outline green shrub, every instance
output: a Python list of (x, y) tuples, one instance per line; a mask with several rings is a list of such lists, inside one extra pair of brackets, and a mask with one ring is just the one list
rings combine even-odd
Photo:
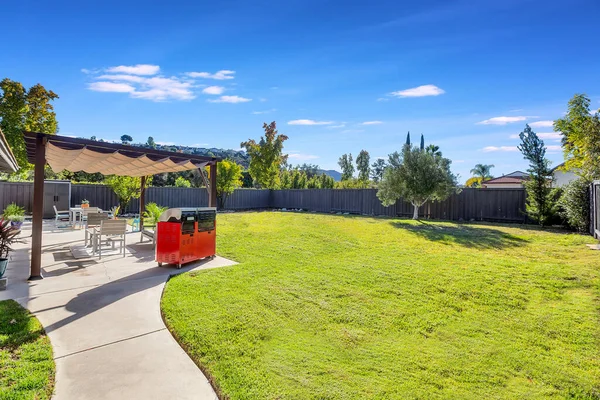
[(590, 182), (582, 178), (580, 178), (571, 182), (565, 186), (564, 190), (559, 202), (561, 216), (565, 219), (569, 226), (579, 232), (588, 232), (590, 222), (589, 215), (590, 207), (589, 188)]
[(175, 185), (177, 187), (189, 188), (191, 187), (191, 183), (186, 179), (180, 176), (176, 178)]
[(167, 207), (160, 206), (155, 203), (151, 202), (146, 205), (146, 210), (143, 215), (146, 220), (147, 218), (148, 223), (144, 223), (145, 226), (155, 226), (157, 223), (161, 214), (169, 208)]
[(20, 217), (25, 215), (25, 210), (24, 208), (19, 206), (15, 203), (11, 203), (4, 209), (3, 214), (5, 218), (13, 217)]

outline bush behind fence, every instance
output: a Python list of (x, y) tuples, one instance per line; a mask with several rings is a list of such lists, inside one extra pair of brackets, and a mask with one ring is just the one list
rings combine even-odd
[[(336, 212), (372, 215), (399, 216), (412, 217), (413, 208), (411, 204), (401, 199), (391, 206), (385, 208), (377, 198), (375, 189), (306, 189), (274, 190), (238, 189), (226, 200), (225, 209), (232, 210), (242, 210), (275, 208), (298, 209), (327, 213)], [(524, 189), (475, 189), (467, 188), (441, 202), (429, 202), (420, 208), (420, 216), (428, 218), (452, 220), (482, 220), (504, 222), (528, 222), (524, 213), (526, 195)], [(146, 192), (146, 201), (169, 207), (201, 207), (208, 205), (208, 195), (205, 188), (149, 187)], [(117, 197), (109, 186), (101, 185), (72, 184), (70, 206), (77, 206), (84, 199), (89, 200), (92, 206), (108, 209), (118, 204)], [(0, 205), (2, 209), (11, 202), (15, 202), (31, 213), (33, 204), (33, 185), (29, 182), (0, 182)], [(121, 212), (128, 213), (137, 213), (139, 209), (139, 200), (135, 199)]]

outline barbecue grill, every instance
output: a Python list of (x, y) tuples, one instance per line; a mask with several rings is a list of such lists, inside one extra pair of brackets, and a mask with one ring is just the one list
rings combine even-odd
[(156, 260), (159, 266), (166, 264), (173, 264), (180, 268), (183, 264), (205, 258), (214, 258), (216, 250), (216, 208), (210, 207), (200, 208), (170, 208), (163, 212), (160, 216), (156, 231), (157, 235), (156, 242)]

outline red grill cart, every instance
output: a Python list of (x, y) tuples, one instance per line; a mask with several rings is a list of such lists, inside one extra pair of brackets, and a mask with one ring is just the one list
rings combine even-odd
[(161, 214), (156, 231), (157, 236), (156, 243), (156, 260), (159, 266), (163, 264), (174, 264), (180, 269), (182, 264), (209, 257), (214, 258), (216, 250), (216, 208), (210, 207), (200, 208), (171, 208)]

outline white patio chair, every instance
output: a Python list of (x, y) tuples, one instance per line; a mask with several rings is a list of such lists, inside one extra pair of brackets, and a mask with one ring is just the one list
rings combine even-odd
[(55, 214), (55, 227), (59, 229), (59, 224), (58, 226), (59, 221), (62, 222), (67, 222), (60, 227), (64, 227), (68, 226), (70, 219), (70, 214), (69, 210), (63, 210), (61, 211), (57, 210), (56, 206), (54, 204), (53, 207)]
[(114, 249), (115, 247), (115, 243), (119, 242), (121, 247), (120, 250), (125, 258), (126, 233), (127, 227), (127, 222), (125, 219), (115, 220), (106, 219), (101, 221), (100, 227), (93, 228), (94, 230), (94, 235), (92, 240), (94, 245), (94, 249), (97, 248), (100, 260), (102, 257), (102, 245), (103, 237), (105, 237), (107, 242), (111, 242)]
[(108, 219), (109, 217), (107, 213), (91, 213), (88, 214), (85, 226), (85, 239), (84, 243), (86, 247), (88, 243), (88, 236), (91, 243), (94, 235), (94, 228), (101, 226), (101, 221)]
[(81, 226), (85, 227), (86, 222), (89, 214), (96, 214), (102, 211), (97, 207), (87, 207), (82, 210), (81, 221), (80, 220)]

